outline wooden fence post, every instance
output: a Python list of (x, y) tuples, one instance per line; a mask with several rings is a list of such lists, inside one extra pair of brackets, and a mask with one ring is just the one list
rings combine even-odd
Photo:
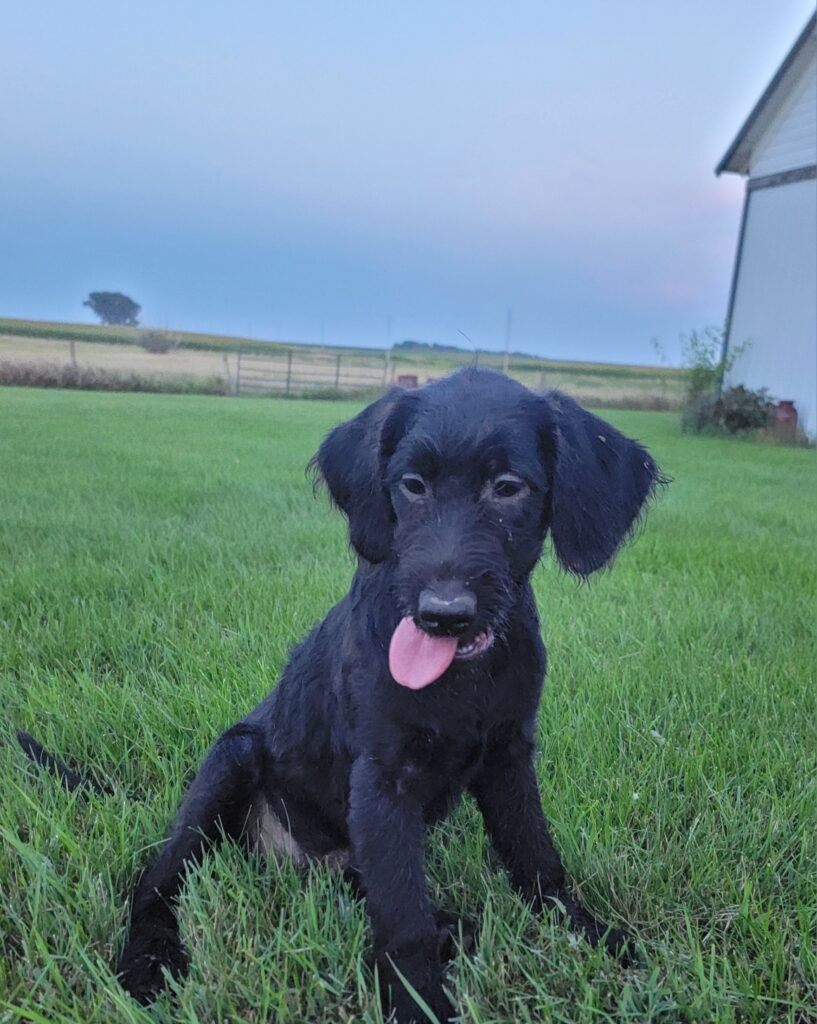
[(235, 393), (237, 396), (240, 395), (241, 361), (242, 350), (239, 347), (237, 357), (236, 376), (235, 389)]
[(335, 387), (336, 391), (339, 387), (340, 376), (341, 360), (341, 355), (339, 352), (336, 358)]
[(390, 352), (388, 349), (384, 351), (384, 378), (383, 380), (384, 386), (387, 386), (389, 381), (390, 357)]
[(288, 350), (287, 357), (287, 370), (285, 394), (289, 397), (291, 388), (292, 364), (292, 350)]
[(77, 364), (75, 344), (75, 340), (72, 336), (69, 341), (70, 352), (71, 362), (74, 368), (76, 368)]

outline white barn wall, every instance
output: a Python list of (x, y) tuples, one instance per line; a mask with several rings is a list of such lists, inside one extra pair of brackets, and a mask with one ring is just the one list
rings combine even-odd
[(758, 141), (750, 157), (750, 177), (756, 177), (779, 173), (817, 163), (817, 54), (812, 57), (800, 83), (762, 137)]
[(750, 344), (746, 353), (738, 358), (729, 377), (729, 384), (742, 383), (751, 388), (767, 387), (775, 399), (791, 399), (795, 401), (802, 427), (813, 437), (817, 432), (817, 180), (811, 179), (772, 187), (755, 189), (749, 192), (743, 243), (729, 334), (729, 347), (733, 350), (747, 340)]

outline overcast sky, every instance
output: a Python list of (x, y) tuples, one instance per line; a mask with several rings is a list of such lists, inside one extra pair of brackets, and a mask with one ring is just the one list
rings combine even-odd
[(811, 13), (812, 0), (650, 0), (565, 4), (540, 0), (289, 1), (258, 0), (118, 3), (23, 0), (0, 5), (0, 315), (88, 321), (82, 301), (90, 290), (123, 290), (142, 304), (145, 324), (294, 340), (373, 345), (408, 338), (500, 348), (508, 306), (513, 308), (512, 348), (553, 356), (620, 361), (655, 361), (654, 337), (674, 356), (680, 333), (724, 318), (744, 182), (731, 174), (716, 180), (712, 170)]

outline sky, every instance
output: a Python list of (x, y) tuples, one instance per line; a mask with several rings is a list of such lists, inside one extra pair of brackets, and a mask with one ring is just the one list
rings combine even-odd
[(82, 302), (92, 290), (122, 290), (141, 304), (143, 324), (271, 339), (380, 346), (407, 338), (500, 350), (511, 309), (511, 348), (551, 357), (655, 363), (657, 340), (669, 362), (677, 360), (680, 334), (724, 320), (744, 186), (736, 175), (714, 176), (714, 168), (813, 10), (813, 0), (630, 0), (566, 4), (543, 0), (289, 1), (142, 0), (139, 5), (88, 0), (30, 0), (0, 5), (0, 316), (92, 322)]

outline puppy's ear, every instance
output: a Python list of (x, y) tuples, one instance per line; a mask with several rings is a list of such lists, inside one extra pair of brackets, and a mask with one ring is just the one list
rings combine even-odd
[(347, 516), (350, 542), (360, 556), (371, 563), (384, 561), (390, 553), (393, 533), (393, 510), (384, 483), (386, 465), (414, 415), (420, 398), (417, 393), (394, 388), (351, 420), (341, 424), (330, 432), (311, 461), (310, 468), (327, 484), (333, 503)]
[(607, 422), (589, 413), (571, 398), (559, 392), (551, 392), (543, 399), (547, 404), (546, 456), (552, 471), (551, 530), (555, 551), (560, 562), (567, 570), (584, 577), (605, 566), (631, 531), (645, 503), (662, 479), (656, 463), (642, 446), (622, 434)]

